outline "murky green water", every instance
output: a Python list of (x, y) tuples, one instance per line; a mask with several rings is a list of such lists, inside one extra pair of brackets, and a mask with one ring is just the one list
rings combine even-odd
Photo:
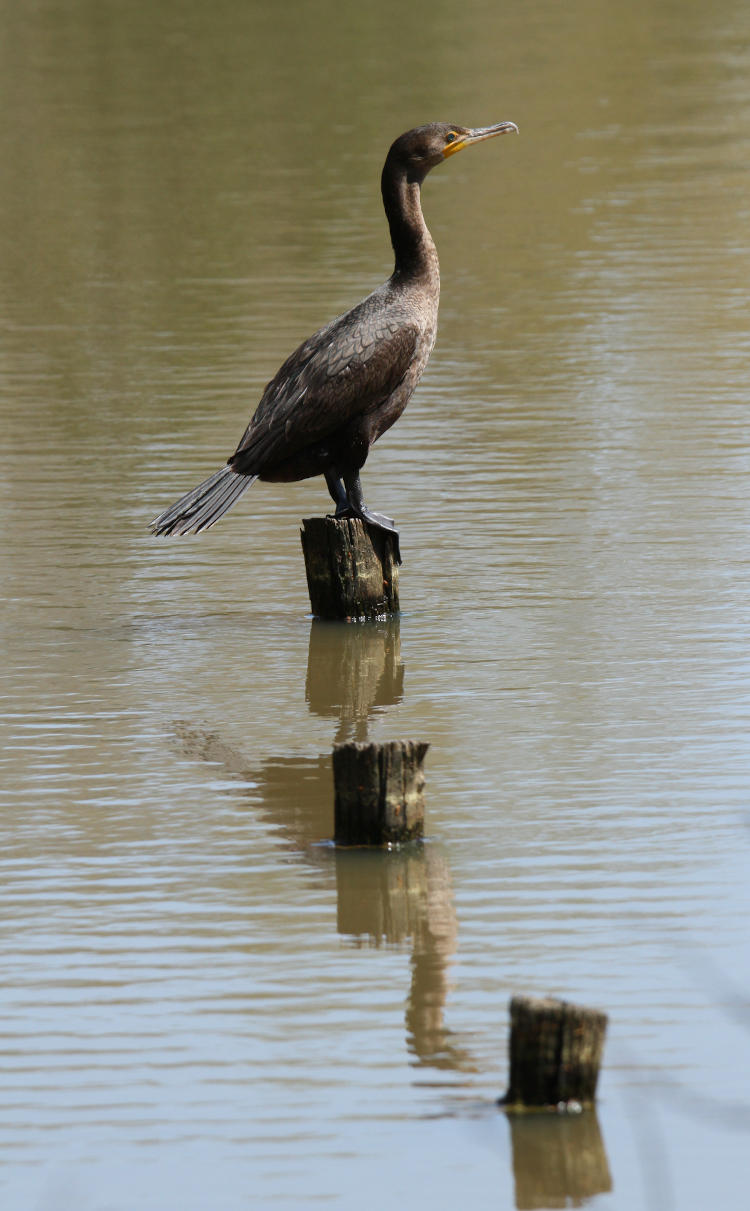
[[(0, 774), (1, 1033), (0, 1196), (4, 1210), (107, 1211), (305, 1206), (550, 1207), (591, 1199), (604, 1209), (745, 1208), (747, 1179), (749, 1000), (750, 580), (749, 544), (750, 12), (740, 3), (535, 4), (293, 4), (0, 1), (0, 492), (3, 655)], [(298, 340), (355, 301), (391, 270), (378, 187), (382, 157), (396, 133), (432, 118), (476, 125), (509, 117), (522, 136), (483, 145), (431, 174), (423, 208), (441, 254), (443, 293), (437, 351), (405, 416), (374, 450), (363, 475), (369, 503), (399, 519), (403, 550), (401, 622), (364, 628), (325, 627), (309, 620), (298, 521), (329, 507), (323, 482), (254, 488), (219, 526), (197, 540), (153, 541), (147, 520), (228, 456), (267, 380)], [(506, 1085), (507, 1002), (511, 993), (552, 991), (611, 1014), (598, 1119), (510, 1126), (493, 1104)], [(428, 844), (416, 853), (369, 855), (333, 852), (330, 750), (336, 738), (428, 739)]]

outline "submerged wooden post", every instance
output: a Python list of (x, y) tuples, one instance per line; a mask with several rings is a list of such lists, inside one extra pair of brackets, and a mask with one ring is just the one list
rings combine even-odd
[(509, 1109), (535, 1108), (590, 1107), (594, 1102), (608, 1015), (597, 1010), (583, 1008), (555, 998), (538, 998), (516, 996), (511, 999), (510, 1069), (509, 1088), (501, 1103)]
[(398, 575), (398, 547), (396, 538), (375, 526), (366, 525), (358, 518), (315, 517), (302, 520), (301, 536), (312, 612), (318, 618), (348, 620), (372, 618), (399, 613)]
[(423, 742), (393, 741), (379, 744), (351, 742), (333, 746), (335, 842), (342, 845), (379, 845), (411, 841), (422, 837), (424, 830), (424, 784), (423, 761), (429, 745)]

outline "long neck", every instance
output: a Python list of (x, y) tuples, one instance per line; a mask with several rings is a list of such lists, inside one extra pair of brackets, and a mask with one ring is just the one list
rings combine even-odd
[(391, 240), (395, 255), (394, 280), (439, 280), (439, 266), (436, 248), (422, 214), (420, 195), (420, 181), (408, 179), (406, 171), (399, 165), (393, 164), (389, 157), (383, 169), (381, 185), (384, 206), (390, 229)]

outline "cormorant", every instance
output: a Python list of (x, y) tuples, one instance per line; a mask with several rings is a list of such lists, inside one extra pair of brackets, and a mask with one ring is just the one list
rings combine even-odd
[(387, 155), (380, 184), (395, 257), (395, 268), (390, 278), (351, 310), (315, 333), (293, 352), (266, 387), (259, 404), (237, 448), (225, 466), (162, 513), (150, 525), (156, 535), (197, 533), (213, 525), (254, 481), (287, 482), (323, 474), (336, 507), (335, 517), (356, 516), (394, 535), (398, 558), (398, 533), (392, 520), (366, 508), (359, 475), (371, 445), (400, 417), (427, 364), (436, 336), (440, 282), (437, 252), (421, 211), (420, 187), (427, 173), (449, 156), (474, 143), (517, 130), (516, 124), (508, 121), (475, 129), (437, 122), (408, 131), (395, 140)]

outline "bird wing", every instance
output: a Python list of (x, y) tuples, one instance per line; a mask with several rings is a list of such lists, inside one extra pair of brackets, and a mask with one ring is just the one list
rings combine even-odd
[(304, 342), (284, 363), (268, 385), (230, 463), (244, 470), (255, 472), (290, 457), (311, 444), (327, 439), (355, 416), (374, 409), (390, 397), (406, 375), (416, 351), (421, 332), (420, 325), (398, 308), (384, 308), (374, 293), (347, 314), (335, 320)]

